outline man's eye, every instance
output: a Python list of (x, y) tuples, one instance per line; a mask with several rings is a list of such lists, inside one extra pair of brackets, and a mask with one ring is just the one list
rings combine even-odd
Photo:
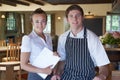
[(37, 21), (36, 19), (35, 23), (39, 23), (38, 19)]
[(42, 21), (40, 22), (46, 23), (46, 21)]
[(78, 17), (79, 17), (82, 15), (80, 14), (75, 15)]
[(71, 15), (69, 15), (69, 17), (74, 17)]

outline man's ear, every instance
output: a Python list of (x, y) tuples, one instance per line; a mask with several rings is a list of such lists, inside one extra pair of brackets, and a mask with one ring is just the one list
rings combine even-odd
[(66, 21), (69, 23), (68, 17), (67, 19), (66, 17)]

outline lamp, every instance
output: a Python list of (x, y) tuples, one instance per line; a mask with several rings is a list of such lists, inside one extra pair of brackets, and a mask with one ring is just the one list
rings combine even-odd
[(89, 11), (86, 15), (85, 13), (85, 18), (93, 18), (94, 16), (94, 14)]
[(2, 13), (1, 18), (5, 18), (5, 15), (3, 14)]
[(60, 16), (56, 18), (59, 20), (62, 18)]
[(94, 16), (94, 14), (93, 13), (89, 11), (85, 16)]

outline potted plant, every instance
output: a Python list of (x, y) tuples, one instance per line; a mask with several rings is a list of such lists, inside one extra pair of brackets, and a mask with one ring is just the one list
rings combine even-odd
[(118, 44), (120, 44), (120, 38), (113, 38), (115, 37), (111, 34), (113, 33), (105, 33), (107, 34), (103, 35), (102, 40), (103, 45), (105, 45), (105, 46), (110, 48), (117, 47), (118, 47)]

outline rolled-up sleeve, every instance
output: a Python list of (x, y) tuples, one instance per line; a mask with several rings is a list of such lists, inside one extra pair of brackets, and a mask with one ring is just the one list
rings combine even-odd
[[(96, 66), (101, 66), (109, 64), (110, 62), (108, 58), (107, 53), (106, 53), (104, 48), (99, 39), (100, 38), (94, 38), (93, 40), (92, 38), (92, 43), (94, 43), (93, 49), (92, 47), (90, 50), (90, 52), (94, 62)], [(91, 45), (92, 45), (92, 44), (91, 43)]]
[(31, 52), (31, 46), (30, 39), (26, 34), (25, 37), (24, 35), (22, 39), (21, 52)]

